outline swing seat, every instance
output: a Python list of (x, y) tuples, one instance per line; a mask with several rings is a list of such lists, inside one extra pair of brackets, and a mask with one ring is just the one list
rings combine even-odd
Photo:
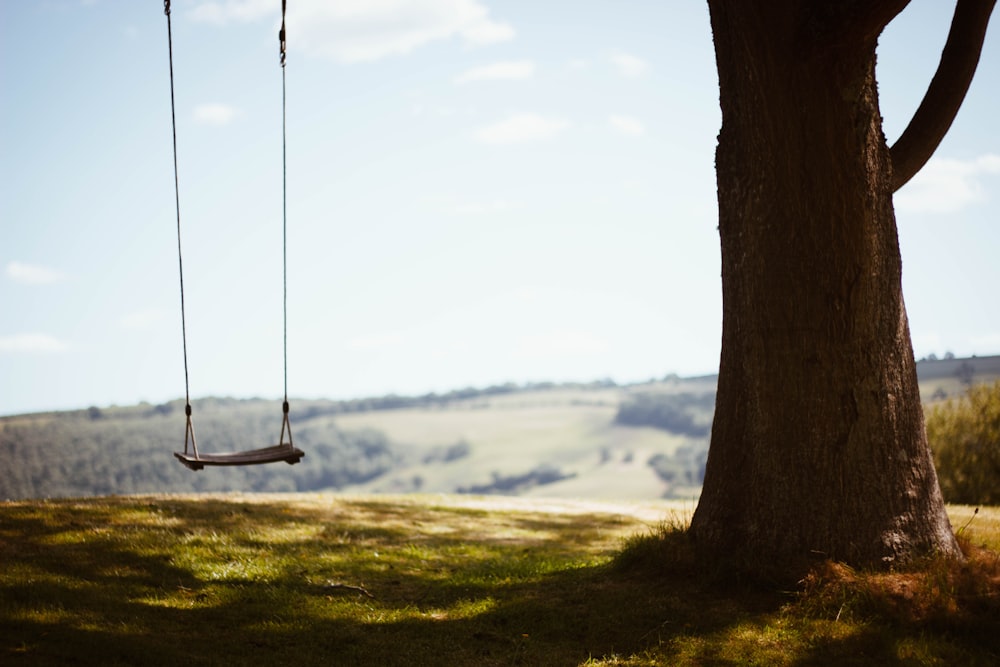
[(291, 465), (298, 463), (305, 454), (301, 449), (288, 445), (276, 445), (269, 447), (237, 452), (207, 453), (194, 455), (182, 452), (174, 452), (174, 456), (189, 469), (197, 471), (202, 469), (206, 466), (237, 466), (263, 464), (283, 461)]

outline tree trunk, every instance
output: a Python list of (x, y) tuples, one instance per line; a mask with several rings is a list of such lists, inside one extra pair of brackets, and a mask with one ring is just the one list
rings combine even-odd
[(722, 262), (723, 332), (717, 404), (703, 491), (690, 530), (703, 553), (760, 571), (803, 564), (813, 558), (831, 558), (859, 566), (886, 566), (932, 552), (960, 556), (943, 503), (926, 438), (901, 284), (901, 262), (892, 202), (892, 169), (881, 125), (875, 78), (875, 45), (880, 31), (906, 2), (818, 3), (794, 0), (739, 2), (709, 0), (720, 82), (723, 121), (716, 158)]

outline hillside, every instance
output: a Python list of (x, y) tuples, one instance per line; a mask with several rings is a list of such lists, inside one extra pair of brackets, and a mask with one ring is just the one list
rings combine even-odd
[[(291, 419), (295, 444), (308, 453), (300, 464), (211, 469), (193, 474), (173, 459), (172, 452), (183, 447), (184, 419), (182, 402), (0, 418), (0, 461), (10, 473), (0, 478), (0, 498), (66, 497), (133, 493), (238, 491), (259, 492), (305, 491), (434, 492), (529, 494), (544, 489), (545, 495), (651, 498), (666, 496), (671, 487), (659, 477), (648, 461), (700, 446), (704, 450), (705, 440), (651, 426), (616, 423), (619, 406), (633, 396), (652, 391), (666, 398), (695, 391), (705, 394), (710, 405), (715, 381), (682, 380), (623, 388), (598, 383), (591, 385), (551, 385), (456, 392), (452, 395), (415, 398), (390, 397), (360, 401), (293, 401)], [(280, 405), (264, 400), (207, 399), (194, 402), (194, 422), (201, 451), (227, 451), (271, 445), (280, 432)], [(706, 424), (710, 411), (694, 416)]]
[(917, 364), (918, 378), (920, 383), (922, 397), (925, 402), (940, 400), (961, 395), (970, 384), (995, 381), (1000, 378), (1000, 356), (935, 359), (922, 359)]
[[(716, 377), (671, 378), (623, 387), (609, 383), (508, 385), (416, 397), (391, 396), (347, 401), (291, 401), (294, 443), (308, 453), (301, 464), (189, 471), (174, 460), (172, 452), (183, 447), (183, 402), (0, 417), (0, 462), (6, 472), (0, 479), (0, 499), (67, 497), (136, 493), (333, 491), (376, 493), (465, 493), (587, 498), (695, 499), (700, 489), (714, 404)], [(194, 402), (196, 432), (201, 451), (249, 449), (272, 444), (280, 431), (280, 405), (275, 400), (210, 398)], [(968, 383), (1000, 378), (1000, 356), (919, 362), (918, 371), (925, 402), (960, 394)]]

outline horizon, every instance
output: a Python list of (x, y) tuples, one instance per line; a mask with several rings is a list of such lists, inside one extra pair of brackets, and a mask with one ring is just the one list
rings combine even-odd
[[(586, 388), (602, 389), (611, 387), (625, 389), (659, 383), (700, 381), (718, 377), (717, 373), (681, 376), (671, 373), (664, 376), (654, 377), (622, 383), (609, 378), (600, 378), (589, 380), (569, 380), (565, 381), (547, 380), (518, 383), (511, 382), (489, 385), (454, 387), (443, 391), (408, 394), (394, 393), (345, 397), (313, 396), (288, 396), (293, 409), (297, 402), (321, 402), (342, 403), (361, 402), (392, 398), (416, 401), (438, 399), (447, 399), (450, 395), (467, 391), (485, 393), (491, 390), (510, 387), (512, 392), (547, 391), (553, 389)], [(63, 413), (80, 412), (95, 409), (128, 409), (146, 406), (173, 404), (183, 404), (185, 400), (183, 395), (155, 403), (143, 400), (134, 403), (79, 406), (61, 409), (34, 411), (22, 413), (0, 413), (0, 419)], [(915, 360), (919, 374), (920, 365), (933, 364), (960, 363), (975, 360), (988, 360), (1000, 362), (1000, 354), (959, 357), (947, 352), (940, 357), (933, 355)], [(192, 405), (202, 401), (236, 401), (280, 403), (284, 398), (271, 396), (206, 395), (191, 398)]]

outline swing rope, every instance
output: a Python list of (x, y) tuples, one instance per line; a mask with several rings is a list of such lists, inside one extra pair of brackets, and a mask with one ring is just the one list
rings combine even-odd
[(279, 33), (279, 54), (282, 77), (282, 218), (283, 310), (283, 370), (284, 380), (283, 421), (279, 445), (284, 442), (284, 436), (287, 427), (290, 448), (292, 445), (291, 426), (289, 420), (288, 374), (288, 338), (287, 315), (288, 308), (287, 253), (287, 179), (286, 86), (286, 29), (285, 24), (287, 0), (282, 0), (282, 18)]
[(283, 213), (282, 239), (283, 257), (283, 347), (284, 369), (284, 400), (286, 407), (288, 402), (288, 339), (287, 316), (287, 180), (286, 85), (286, 33), (285, 24), (286, 0), (282, 0), (282, 20), (279, 32), (280, 56), (280, 62), (282, 77), (282, 191), (283, 199), (282, 203)]
[(207, 465), (246, 465), (284, 461), (290, 464), (297, 463), (305, 454), (294, 446), (289, 416), (288, 379), (288, 346), (287, 305), (288, 301), (287, 258), (287, 175), (286, 86), (285, 70), (286, 60), (286, 34), (285, 23), (287, 0), (282, 0), (282, 20), (279, 35), (282, 79), (282, 221), (283, 360), (284, 391), (282, 409), (283, 415), (281, 432), (278, 445), (250, 451), (199, 455), (194, 432), (191, 405), (185, 307), (180, 207), (176, 112), (170, 0), (164, 0), (164, 12), (167, 17), (173, 150), (176, 219), (185, 387), (185, 405), (186, 423), (184, 452), (174, 454), (185, 465), (194, 470), (200, 469)]
[(170, 0), (164, 0), (164, 12), (167, 18), (170, 85), (174, 176), (176, 221), (180, 293), (183, 356), (185, 387), (185, 411), (187, 423), (185, 433), (185, 454), (189, 449), (189, 444), (197, 458), (197, 447), (193, 429), (190, 395), (189, 369), (187, 347), (185, 297), (183, 273), (183, 261), (181, 237), (181, 224), (180, 207), (176, 112), (172, 41), (171, 11)]

